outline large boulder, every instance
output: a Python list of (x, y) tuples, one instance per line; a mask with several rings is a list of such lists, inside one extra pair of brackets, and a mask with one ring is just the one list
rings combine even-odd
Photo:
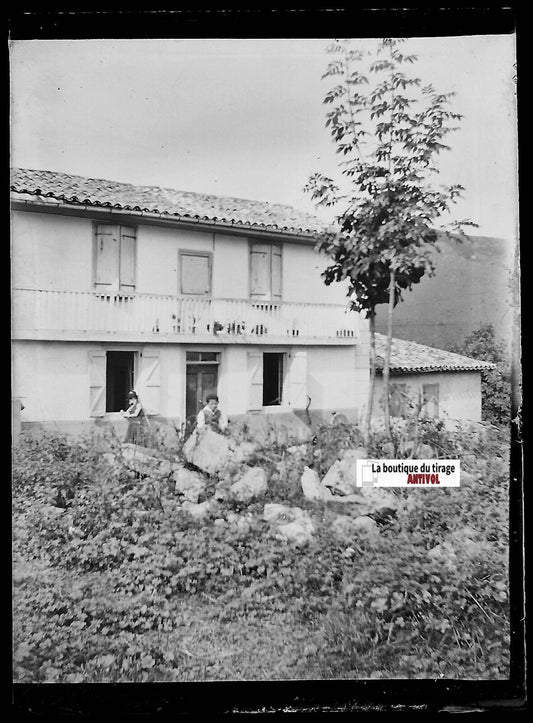
[(268, 487), (267, 476), (265, 470), (260, 467), (248, 468), (243, 477), (231, 485), (230, 490), (231, 497), (242, 502), (248, 502), (255, 498), (262, 496), (267, 491)]
[(301, 478), (301, 484), (303, 493), (306, 498), (311, 501), (327, 502), (332, 500), (334, 498), (330, 490), (321, 483), (318, 473), (314, 470), (306, 466)]
[(183, 453), (186, 460), (208, 474), (212, 474), (221, 470), (230, 461), (232, 454), (232, 446), (230, 438), (219, 434), (207, 428), (200, 431), (196, 429), (183, 446)]
[(175, 484), (175, 493), (181, 496), (187, 501), (197, 503), (200, 495), (204, 493), (207, 487), (207, 482), (201, 473), (188, 469), (179, 464), (174, 464), (172, 474)]
[(336, 461), (328, 471), (322, 481), (323, 486), (328, 488), (333, 495), (342, 497), (349, 495), (356, 494), (359, 489), (356, 482), (356, 461), (359, 459), (367, 459), (367, 450), (361, 447), (361, 448), (346, 450), (341, 459)]

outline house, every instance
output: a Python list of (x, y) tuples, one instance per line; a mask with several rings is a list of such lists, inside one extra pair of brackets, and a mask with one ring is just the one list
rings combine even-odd
[(315, 239), (325, 230), (318, 219), (287, 206), (81, 177), (58, 172), (16, 169), (12, 171), (12, 317), (13, 397), (23, 403), (22, 429), (35, 426), (73, 432), (86, 430), (96, 425), (120, 423), (128, 389), (135, 388), (151, 418), (176, 427), (197, 413), (208, 393), (217, 391), (222, 407), (231, 420), (245, 419), (254, 423), (342, 412), (351, 420), (359, 416), (367, 400), (369, 374), (367, 325), (356, 313), (348, 310), (345, 287), (339, 284), (326, 287), (320, 275), (328, 262), (314, 251)]
[[(393, 338), (391, 346), (390, 363), (391, 416), (399, 417), (414, 412), (420, 404), (421, 415), (430, 417), (466, 421), (481, 421), (481, 371), (493, 368), (493, 364), (410, 341)], [(376, 384), (374, 396), (374, 412), (376, 416), (382, 413), (384, 389), (382, 373), (385, 358), (386, 336), (376, 332)]]

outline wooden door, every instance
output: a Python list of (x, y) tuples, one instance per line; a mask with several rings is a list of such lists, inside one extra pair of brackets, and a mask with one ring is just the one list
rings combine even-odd
[(186, 375), (186, 418), (196, 415), (205, 405), (207, 395), (211, 394), (217, 394), (218, 374), (218, 365), (196, 364), (188, 364)]

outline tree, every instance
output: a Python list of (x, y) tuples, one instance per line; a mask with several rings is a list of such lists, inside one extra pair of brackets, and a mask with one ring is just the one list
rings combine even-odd
[[(335, 219), (334, 229), (317, 241), (316, 250), (326, 253), (332, 261), (323, 273), (325, 284), (347, 280), (352, 310), (364, 313), (369, 322), (371, 379), (365, 427), (367, 435), (371, 419), (375, 378), (375, 317), (377, 304), (388, 303), (388, 329), (383, 375), (385, 391), (385, 422), (391, 438), (389, 376), (393, 309), (402, 299), (402, 293), (423, 277), (434, 273), (434, 266), (430, 253), (438, 238), (434, 223), (449, 210), (464, 189), (460, 185), (438, 186), (431, 179), (438, 171), (435, 158), (442, 150), (449, 149), (442, 141), (462, 116), (447, 109), (453, 94), (438, 93), (431, 85), (422, 86), (420, 78), (407, 76), (402, 69), (416, 62), (416, 56), (400, 52), (402, 39), (381, 39), (372, 53), (352, 49), (349, 40), (334, 41), (326, 50), (333, 58), (322, 78), (333, 79), (335, 84), (324, 97), (324, 103), (332, 106), (325, 119), (337, 150), (345, 158), (339, 163), (344, 189), (329, 177), (315, 172), (304, 186), (318, 205), (341, 208)], [(476, 225), (467, 220), (448, 223), (439, 229), (449, 234), (464, 235), (463, 225)]]
[(487, 361), (495, 364), (495, 368), (481, 371), (482, 407), (482, 419), (496, 425), (509, 425), (511, 418), (511, 366), (509, 357), (504, 344), (497, 339), (493, 325), (488, 324), (482, 326), (466, 337), (461, 345), (453, 347), (452, 351), (483, 361)]

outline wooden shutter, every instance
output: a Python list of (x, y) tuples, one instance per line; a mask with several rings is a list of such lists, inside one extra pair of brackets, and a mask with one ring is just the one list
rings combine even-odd
[(135, 275), (136, 235), (135, 228), (120, 226), (120, 288), (126, 290), (134, 290), (135, 286)]
[(289, 383), (289, 405), (294, 408), (303, 409), (307, 406), (307, 350), (298, 350), (292, 352), (290, 356)]
[(142, 405), (146, 413), (157, 414), (160, 412), (160, 354), (158, 350), (149, 349), (142, 352), (140, 368), (140, 373), (135, 385), (135, 388), (139, 396)]
[(89, 385), (90, 389), (89, 402), (89, 417), (101, 417), (105, 415), (106, 401), (106, 352), (101, 350), (90, 351), (88, 355), (89, 377)]
[(271, 282), (272, 300), (281, 300), (282, 266), (281, 246), (271, 246)]
[(184, 254), (181, 254), (181, 286), (180, 293), (187, 294), (210, 295), (210, 256), (206, 255)]
[(262, 352), (253, 351), (248, 353), (248, 369), (249, 397), (248, 410), (258, 410), (262, 409), (263, 403), (263, 356)]
[(250, 294), (252, 298), (269, 300), (271, 291), (270, 284), (270, 246), (265, 244), (252, 243), (250, 250), (251, 257), (250, 261), (251, 265), (251, 273)]
[(117, 226), (98, 224), (96, 228), (96, 237), (95, 242), (96, 246), (95, 261), (95, 283), (97, 286), (110, 287), (117, 284), (118, 276), (118, 231)]

